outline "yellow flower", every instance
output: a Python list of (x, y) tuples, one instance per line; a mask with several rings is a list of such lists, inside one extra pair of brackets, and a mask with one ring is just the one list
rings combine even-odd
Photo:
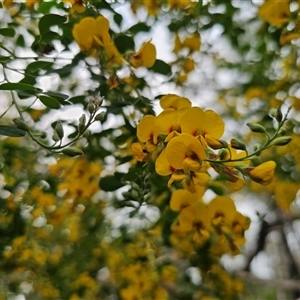
[(259, 17), (263, 19), (270, 24), (277, 27), (277, 28), (281, 28), (288, 20), (289, 16), (291, 12), (290, 11), (289, 5), (290, 5), (289, 1), (283, 0), (285, 1), (279, 0), (268, 0), (260, 6), (258, 12)]
[(132, 151), (136, 156), (136, 160), (140, 162), (146, 161), (147, 159), (148, 152), (144, 151), (142, 145), (138, 143), (133, 143), (131, 146)]
[(103, 47), (108, 44), (111, 40), (109, 33), (109, 22), (104, 16), (100, 16), (96, 19), (89, 17), (83, 18), (79, 23), (75, 25), (72, 31), (73, 36), (75, 40), (79, 46), (82, 51), (89, 53), (93, 53), (93, 49), (94, 50), (100, 47)]
[(206, 139), (207, 144), (212, 144), (213, 139), (219, 139), (223, 135), (224, 129), (224, 123), (222, 119), (215, 111), (209, 110), (204, 111), (198, 107), (191, 107), (185, 112), (181, 118), (180, 122), (180, 126), (183, 133), (188, 133), (196, 137), (201, 135)]
[(228, 197), (220, 196), (216, 196), (208, 205), (208, 207), (212, 216), (212, 224), (217, 227), (221, 230), (223, 229), (222, 226), (231, 224), (232, 221), (236, 213), (236, 208), (234, 203), (232, 199)]
[(183, 97), (173, 94), (167, 94), (160, 99), (160, 103), (161, 107), (165, 110), (167, 109), (171, 109), (176, 110), (184, 108), (190, 108), (191, 106), (191, 101), (187, 98)]
[(246, 170), (246, 176), (247, 174), (250, 178), (252, 180), (260, 184), (265, 186), (272, 182), (274, 174), (275, 166), (276, 168), (276, 163), (274, 161), (270, 161), (263, 163), (256, 167), (250, 168), (252, 167), (248, 167)]
[(165, 135), (167, 136), (165, 140), (165, 142), (167, 142), (172, 138), (180, 134), (181, 130), (179, 123), (181, 117), (186, 110), (188, 108), (184, 108), (176, 110), (169, 108), (160, 113), (157, 117), (155, 123), (155, 125), (159, 134)]
[(198, 195), (190, 193), (189, 191), (182, 189), (178, 189), (180, 190), (177, 190), (172, 194), (170, 202), (170, 208), (174, 211), (180, 211), (186, 207), (190, 205), (194, 204), (198, 202)]
[(167, 144), (166, 151), (166, 157), (170, 165), (175, 169), (183, 169), (186, 174), (189, 171), (198, 171), (202, 165), (202, 161), (206, 158), (206, 154), (203, 146), (198, 140), (198, 139), (189, 134), (183, 133), (178, 136), (170, 140), (171, 141)]
[(149, 41), (145, 43), (144, 43), (139, 51), (130, 55), (129, 58), (129, 63), (135, 68), (137, 68), (143, 66), (147, 68), (149, 68), (153, 66), (156, 60), (156, 49), (154, 45)]
[(156, 117), (152, 115), (145, 115), (140, 121), (137, 127), (137, 136), (140, 141), (146, 143), (146, 149), (149, 153), (154, 151), (159, 140), (158, 139), (158, 134), (156, 129), (155, 124)]
[(73, 14), (75, 12), (79, 13), (83, 13), (85, 11), (86, 7), (84, 6), (85, 0), (63, 0), (63, 2), (67, 3), (71, 3), (72, 7), (70, 9), (70, 13)]
[(288, 33), (281, 35), (280, 40), (280, 45), (284, 45), (290, 42), (294, 39), (299, 39), (300, 37), (300, 33), (298, 32), (288, 32)]
[(115, 65), (122, 66), (124, 61), (121, 55), (117, 49), (113, 41), (109, 41), (111, 42), (105, 44), (104, 47), (104, 48), (106, 52), (107, 65), (110, 66)]
[(194, 238), (196, 242), (200, 243), (200, 244), (204, 242), (210, 237), (211, 227), (210, 223), (211, 219), (210, 211), (208, 209), (203, 203), (197, 201), (197, 203), (190, 205), (182, 210), (179, 215), (178, 218), (181, 230), (186, 232), (189, 231), (194, 231)]
[(195, 32), (193, 35), (186, 37), (184, 41), (182, 43), (182, 47), (186, 47), (187, 48), (191, 51), (198, 51), (201, 45), (201, 40), (200, 36), (198, 32)]

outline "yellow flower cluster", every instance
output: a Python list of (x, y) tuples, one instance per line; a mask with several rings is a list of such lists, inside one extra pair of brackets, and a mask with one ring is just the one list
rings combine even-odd
[[(250, 179), (263, 185), (269, 184), (272, 180), (276, 164), (272, 161), (267, 162), (255, 167), (249, 165), (249, 160), (245, 159), (247, 155), (246, 151), (238, 151), (235, 149), (240, 149), (237, 140), (231, 140), (231, 146), (224, 141), (220, 139), (224, 132), (224, 123), (221, 117), (217, 113), (212, 110), (203, 110), (198, 107), (192, 107), (189, 99), (172, 94), (168, 94), (161, 98), (160, 103), (163, 110), (158, 116), (146, 115), (142, 118), (137, 127), (137, 137), (141, 143), (132, 143), (132, 151), (135, 153), (137, 161), (147, 161), (152, 152), (156, 153), (160, 151), (155, 163), (156, 172), (160, 175), (165, 176), (170, 176), (168, 187), (175, 181), (182, 182), (185, 188), (191, 192), (202, 196), (205, 191), (205, 187), (211, 179), (206, 170), (212, 166), (216, 172), (226, 179), (230, 190), (236, 191), (242, 188), (246, 184), (242, 177), (238, 176), (239, 173), (250, 178)], [(239, 160), (243, 161), (243, 165), (239, 166), (236, 164)], [(217, 154), (213, 151), (221, 149)]]
[(230, 253), (234, 255), (239, 254), (240, 252), (238, 247), (243, 245), (245, 242), (244, 235), (244, 231), (248, 229), (250, 224), (249, 219), (238, 212), (232, 199), (224, 196), (217, 196), (208, 204), (204, 203), (199, 196), (186, 190), (180, 189), (175, 191), (172, 195), (170, 203), (170, 208), (174, 211), (179, 211), (178, 220), (174, 225), (174, 229), (177, 234), (184, 234), (192, 231), (194, 240), (198, 244), (202, 244), (210, 239), (214, 239), (214, 243), (212, 251), (215, 255), (220, 256), (225, 253)]
[(109, 67), (116, 65), (121, 66), (127, 61), (131, 66), (135, 68), (143, 66), (149, 68), (154, 65), (156, 58), (156, 47), (149, 41), (143, 44), (140, 50), (135, 53), (129, 54), (126, 58), (120, 54), (114, 42), (109, 33), (109, 21), (103, 15), (96, 18), (90, 17), (86, 17), (74, 26), (72, 33), (74, 38), (81, 50), (91, 56), (100, 58), (104, 61), (106, 66)]

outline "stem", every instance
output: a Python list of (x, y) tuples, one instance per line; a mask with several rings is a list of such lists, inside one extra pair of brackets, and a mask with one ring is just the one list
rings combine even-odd
[(229, 148), (230, 157), (229, 159), (223, 160), (215, 160), (207, 159), (203, 160), (205, 161), (216, 164), (221, 164), (229, 162), (237, 162), (244, 161), (260, 153), (264, 150), (272, 146), (272, 142), (277, 136), (279, 132), (279, 131), (286, 121), (289, 113), (292, 108), (292, 106), (290, 106), (287, 111), (284, 117), (281, 122), (279, 122), (278, 128), (277, 128), (271, 138), (267, 133), (267, 140), (262, 146), (262, 147), (250, 154), (247, 153), (247, 151), (246, 151), (247, 155), (244, 157), (237, 159), (231, 159), (231, 152)]

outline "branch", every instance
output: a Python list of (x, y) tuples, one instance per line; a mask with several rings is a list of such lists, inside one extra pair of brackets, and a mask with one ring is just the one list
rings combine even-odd
[(300, 291), (300, 280), (277, 279), (261, 279), (256, 277), (249, 272), (243, 271), (238, 271), (234, 273), (239, 277), (244, 280), (251, 281), (258, 284), (268, 286), (274, 287), (287, 290)]

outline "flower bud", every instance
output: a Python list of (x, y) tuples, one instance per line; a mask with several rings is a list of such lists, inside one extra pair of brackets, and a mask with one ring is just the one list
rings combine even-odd
[(95, 109), (95, 105), (91, 102), (89, 102), (87, 108), (87, 109), (90, 114), (94, 113)]
[(230, 144), (232, 148), (240, 150), (246, 150), (246, 148), (245, 144), (241, 141), (237, 139), (233, 138), (230, 140)]
[(287, 132), (286, 128), (282, 127), (281, 127), (278, 133), (280, 136), (285, 136)]
[(285, 136), (277, 138), (273, 141), (273, 143), (271, 144), (278, 146), (284, 146), (286, 145), (292, 141), (292, 137), (290, 136)]
[(79, 133), (83, 133), (85, 130), (86, 120), (86, 116), (84, 113), (79, 119), (79, 123), (78, 127)]
[(224, 149), (221, 149), (220, 151), (219, 149), (218, 156), (220, 160), (225, 160), (226, 159), (228, 155), (228, 151)]
[(252, 132), (261, 133), (266, 133), (266, 129), (261, 125), (256, 123), (254, 123), (248, 122), (250, 123), (245, 124), (249, 127)]
[(27, 123), (25, 123), (22, 119), (16, 118), (14, 119), (13, 120), (14, 124), (15, 122), (16, 127), (20, 129), (25, 131), (29, 131), (30, 129), (30, 128)]
[(274, 108), (272, 108), (269, 110), (269, 114), (272, 118), (276, 118), (276, 111), (278, 111)]
[(62, 124), (63, 123), (59, 120), (60, 121), (57, 121), (55, 128), (55, 132), (56, 132), (60, 140), (61, 139), (64, 137), (64, 132)]
[(260, 159), (256, 156), (254, 156), (251, 158), (251, 162), (253, 166), (257, 166), (261, 164), (261, 163)]
[(123, 191), (122, 196), (125, 198), (129, 198), (131, 195), (132, 194), (128, 191), (124, 192)]
[(102, 121), (103, 120), (105, 116), (105, 112), (103, 111), (101, 112), (95, 116), (95, 120), (100, 121)]
[(83, 151), (77, 148), (73, 147), (70, 147), (62, 149), (62, 151), (61, 152), (66, 155), (72, 157), (78, 156), (79, 155), (83, 155)]
[(273, 161), (270, 161), (263, 163), (256, 167), (248, 167), (245, 171), (245, 175), (249, 176), (251, 180), (252, 180), (260, 184), (265, 186), (272, 182), (276, 165), (277, 164)]
[(83, 137), (87, 138), (90, 134), (90, 133), (88, 130), (84, 131), (83, 136)]
[(55, 133), (52, 135), (52, 139), (55, 143), (56, 142), (60, 141), (60, 137), (58, 136), (57, 132), (53, 132)]
[(138, 201), (140, 196), (138, 192), (134, 189), (131, 191), (131, 195), (132, 199)]
[(275, 116), (278, 123), (280, 123), (282, 121), (283, 115), (281, 111), (281, 109), (279, 106), (276, 111), (276, 115)]
[(135, 182), (131, 182), (131, 185), (134, 190), (139, 191), (140, 191), (140, 186)]
[(254, 145), (254, 150), (255, 152), (259, 150), (260, 148), (261, 150), (261, 144), (257, 143)]

